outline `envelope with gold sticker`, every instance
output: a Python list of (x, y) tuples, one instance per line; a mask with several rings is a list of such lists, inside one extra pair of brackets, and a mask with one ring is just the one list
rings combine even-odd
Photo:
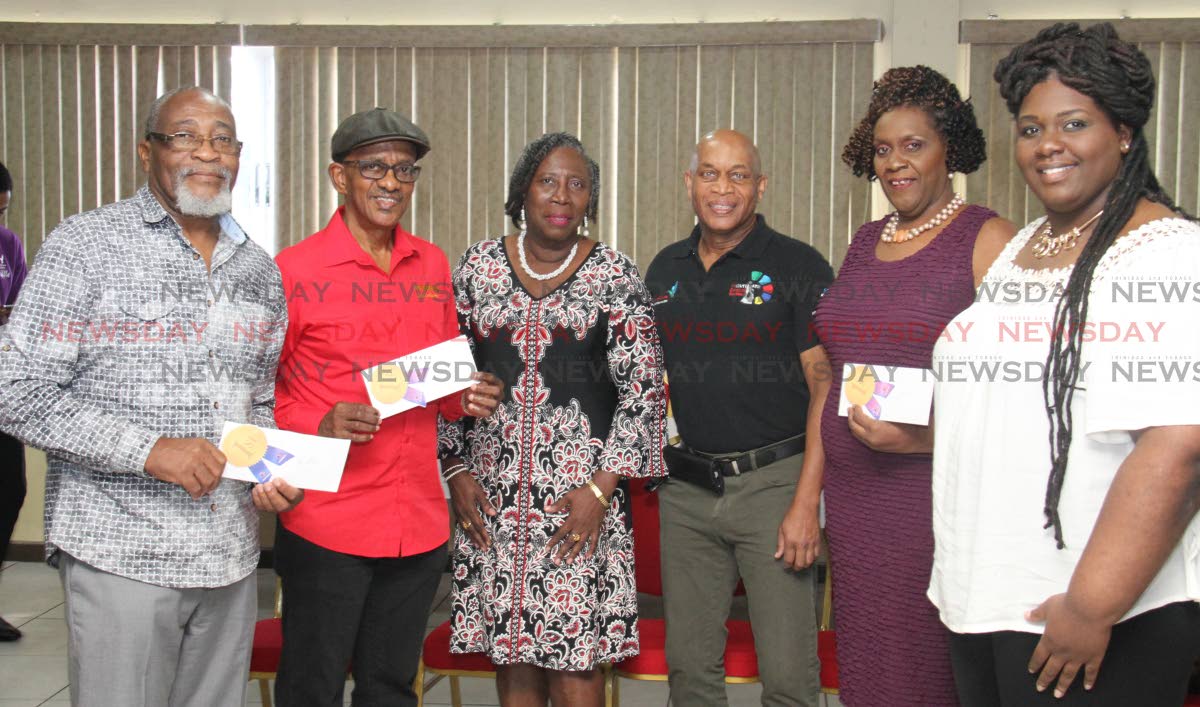
[(264, 483), (276, 477), (282, 478), (295, 487), (322, 491), (337, 492), (349, 449), (350, 440), (330, 438), (225, 421), (219, 446), (227, 460), (222, 477), (251, 482)]
[(431, 402), (466, 389), (471, 385), (476, 368), (472, 352), (465, 336), (459, 336), (435, 345), (366, 369), (361, 372), (371, 405), (379, 411), (383, 419), (416, 407), (424, 407)]
[(933, 392), (934, 379), (926, 369), (856, 363), (844, 365), (838, 414), (847, 417), (850, 406), (856, 405), (873, 418), (879, 420), (925, 426), (929, 424)]

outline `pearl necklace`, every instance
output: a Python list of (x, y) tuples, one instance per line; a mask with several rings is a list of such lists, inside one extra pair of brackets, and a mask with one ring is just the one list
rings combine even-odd
[(1034, 257), (1040, 259), (1057, 255), (1061, 252), (1073, 249), (1082, 231), (1086, 229), (1103, 214), (1103, 209), (1082, 224), (1072, 228), (1064, 233), (1055, 236), (1048, 217), (1043, 228), (1039, 229), (1036, 240), (1031, 247), (1031, 252)]
[(919, 226), (907, 229), (904, 237), (896, 236), (900, 217), (898, 211), (891, 214), (880, 237), (883, 242), (890, 243), (902, 243), (913, 239), (925, 232), (942, 224), (965, 203), (962, 196), (955, 193), (951, 201), (929, 221)]
[(569, 252), (560, 265), (554, 270), (545, 274), (540, 274), (533, 271), (530, 267), (527, 260), (525, 249), (525, 244), (526, 230), (522, 229), (518, 235), (517, 246), (520, 265), (525, 274), (534, 279), (540, 281), (550, 280), (562, 274), (573, 261), (577, 252), (579, 240), (574, 243)]

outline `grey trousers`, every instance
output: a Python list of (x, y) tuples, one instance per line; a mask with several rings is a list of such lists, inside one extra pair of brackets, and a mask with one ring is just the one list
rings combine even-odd
[(117, 576), (60, 553), (59, 568), (65, 595), (71, 704), (77, 707), (240, 707), (244, 704), (252, 640), (257, 610), (256, 578), (253, 574), (229, 586), (210, 589), (171, 589)]
[(726, 478), (726, 493), (722, 497), (680, 480), (669, 481), (660, 490), (661, 558), (666, 626), (666, 653), (673, 704), (683, 707), (726, 706), (723, 659), (728, 615), (739, 575), (745, 586), (760, 675), (763, 685), (762, 704), (773, 706), (817, 705), (819, 688), (813, 571), (795, 573), (774, 558), (778, 527), (793, 498), (802, 458), (799, 454), (742, 476)]

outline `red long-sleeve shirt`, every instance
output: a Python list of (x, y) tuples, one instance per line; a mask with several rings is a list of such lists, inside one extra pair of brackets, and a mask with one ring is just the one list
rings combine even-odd
[[(321, 420), (338, 401), (369, 404), (361, 370), (449, 339), (459, 333), (446, 255), (437, 247), (397, 227), (388, 272), (382, 271), (349, 232), (340, 208), (325, 228), (277, 255), (288, 303), (289, 324), (276, 379), (276, 418), (279, 428), (314, 435)], [(338, 493), (309, 491), (299, 507), (280, 516), (285, 528), (316, 544), (337, 552), (370, 557), (408, 556), (432, 550), (448, 540), (448, 513), (436, 463), (438, 413), (451, 421), (462, 416), (461, 395), (454, 395), (385, 419), (370, 443), (352, 443)]]

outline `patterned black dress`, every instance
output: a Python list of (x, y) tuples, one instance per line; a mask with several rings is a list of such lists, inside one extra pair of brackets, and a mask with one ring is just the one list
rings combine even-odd
[(604, 519), (599, 547), (591, 560), (555, 566), (546, 554), (546, 544), (568, 514), (546, 514), (545, 505), (583, 484), (601, 469), (629, 477), (662, 475), (665, 416), (661, 350), (647, 291), (633, 263), (619, 252), (598, 243), (572, 276), (548, 295), (534, 299), (519, 281), (499, 239), (475, 243), (464, 254), (453, 275), (457, 309), (481, 369), (495, 372), (506, 384), (505, 398), (491, 418), (440, 426), (440, 455), (461, 455), (500, 513), (484, 520), (493, 548), (481, 552), (460, 532), (454, 540), (453, 632), (451, 650), (463, 653), (486, 653), (495, 664), (530, 664), (554, 670), (590, 670), (599, 662), (620, 660), (638, 652), (637, 601), (633, 567), (633, 547), (626, 496), (619, 488)]

